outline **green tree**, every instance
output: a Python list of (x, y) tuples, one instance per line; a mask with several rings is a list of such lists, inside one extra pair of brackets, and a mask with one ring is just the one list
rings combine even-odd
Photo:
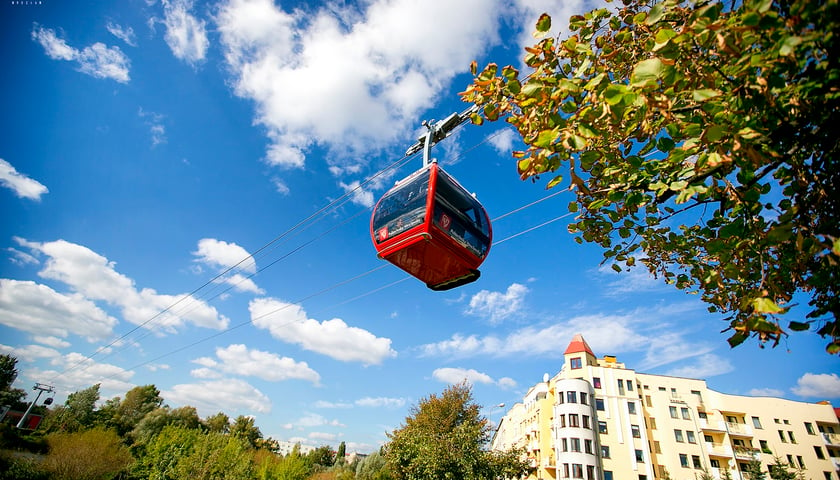
[(762, 469), (762, 465), (760, 461), (754, 459), (746, 463), (742, 469), (742, 471), (747, 479), (752, 480), (764, 480), (766, 477), (766, 473)]
[(307, 456), (313, 465), (318, 465), (324, 467), (329, 467), (334, 465), (336, 461), (336, 455), (330, 446), (322, 445), (309, 452)]
[[(546, 188), (567, 183), (577, 197), (567, 208), (578, 215), (569, 228), (579, 242), (593, 242), (605, 249), (604, 258), (617, 270), (640, 263), (681, 290), (700, 294), (710, 311), (727, 315), (730, 345), (735, 347), (751, 336), (775, 346), (788, 331), (812, 330), (828, 340), (827, 352), (840, 353), (839, 290), (840, 286), (840, 140), (835, 131), (840, 118), (840, 36), (840, 4), (835, 0), (746, 0), (742, 2), (679, 0), (626, 0), (616, 9), (603, 8), (571, 17), (569, 38), (544, 38), (528, 49), (523, 62), (534, 72), (522, 77), (517, 69), (490, 64), (480, 73), (473, 62), (474, 81), (461, 96), (480, 107), (484, 117), (473, 115), (474, 123), (504, 118), (518, 130), (527, 149), (514, 153), (521, 178), (534, 178), (561, 170), (565, 176), (553, 174)], [(798, 292), (807, 297), (810, 308), (805, 319), (781, 325)], [(537, 23), (537, 34), (545, 36), (552, 19), (544, 14)]]
[(100, 397), (100, 384), (96, 384), (85, 389), (69, 394), (63, 406), (58, 406), (48, 413), (45, 419), (45, 430), (49, 432), (76, 432), (94, 427), (97, 422), (97, 415), (96, 404)]
[(51, 478), (58, 480), (105, 480), (113, 478), (122, 472), (127, 470), (134, 460), (129, 450), (122, 442), (117, 433), (100, 427), (73, 433), (53, 433), (48, 436), (49, 452), (42, 464), (42, 468), (51, 474)]
[(115, 428), (120, 435), (124, 437), (133, 430), (144, 416), (162, 405), (163, 400), (158, 389), (154, 385), (136, 386), (128, 391), (123, 399), (116, 397), (108, 401), (100, 410), (101, 417), (105, 425)]
[(202, 423), (209, 431), (219, 433), (229, 433), (230, 427), (230, 419), (224, 412), (219, 412), (202, 420)]
[(500, 465), (497, 461), (500, 457), (496, 454), (492, 454), (485, 449), (490, 437), (490, 426), (486, 418), (480, 416), (480, 406), (474, 402), (470, 386), (464, 383), (448, 387), (440, 396), (433, 394), (411, 408), (410, 415), (402, 426), (388, 435), (390, 441), (386, 446), (386, 457), (390, 474), (397, 480), (449, 479), (454, 480), (495, 479), (506, 473), (515, 478), (526, 472), (527, 466), (518, 455), (510, 457), (511, 465)]
[(155, 436), (161, 432), (163, 428), (169, 425), (173, 425), (187, 429), (198, 429), (201, 425), (201, 421), (197, 414), (196, 409), (191, 406), (187, 406), (174, 409), (164, 406), (151, 411), (144, 416), (137, 424), (128, 435), (131, 440), (138, 446), (146, 444)]
[(342, 441), (339, 445), (336, 455), (336, 462), (339, 463), (345, 463), (346, 449), (346, 445), (344, 441)]
[(7, 405), (16, 410), (25, 410), (27, 406), (24, 400), (27, 394), (23, 389), (13, 388), (12, 385), (17, 377), (18, 371), (16, 368), (18, 360), (14, 356), (7, 354), (2, 354), (0, 357), (0, 406)]
[(388, 469), (386, 459), (379, 451), (375, 451), (360, 461), (356, 467), (356, 480), (389, 480), (392, 478)]
[(282, 457), (265, 450), (260, 450), (255, 453), (254, 460), (254, 472), (256, 480), (307, 480), (311, 473), (311, 465), (299, 455), (294, 455), (290, 454)]
[(255, 421), (253, 417), (248, 417), (241, 415), (236, 417), (230, 427), (230, 435), (241, 439), (248, 443), (253, 448), (257, 447), (260, 439), (262, 439), (263, 435), (259, 428), (255, 425)]
[(790, 470), (790, 465), (782, 461), (780, 457), (774, 455), (774, 463), (768, 466), (769, 474), (770, 478), (774, 480), (797, 480), (797, 473)]

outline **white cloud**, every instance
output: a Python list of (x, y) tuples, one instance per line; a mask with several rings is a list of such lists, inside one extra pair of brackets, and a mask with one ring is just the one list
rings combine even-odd
[(10, 327), (37, 335), (65, 338), (72, 334), (83, 336), (92, 341), (103, 340), (111, 334), (117, 321), (79, 294), (65, 295), (57, 292), (47, 286), (30, 281), (22, 281), (7, 279), (0, 279), (0, 323)]
[(70, 343), (59, 338), (51, 336), (36, 335), (32, 338), (35, 342), (55, 348), (66, 348), (70, 346)]
[(48, 188), (39, 182), (20, 173), (7, 161), (0, 158), (0, 185), (10, 189), (20, 198), (24, 198), (39, 201), (42, 195), (48, 193)]
[(407, 403), (405, 398), (375, 397), (365, 397), (355, 401), (355, 405), (362, 407), (385, 408), (401, 408)]
[(783, 397), (785, 393), (781, 390), (770, 388), (754, 388), (749, 391), (748, 395), (752, 396)]
[(513, 149), (513, 144), (517, 134), (512, 128), (504, 128), (489, 136), (487, 139), (496, 151), (501, 155), (506, 155), (509, 157)]
[(840, 378), (836, 373), (826, 374), (814, 374), (809, 372), (805, 374), (797, 380), (797, 386), (790, 390), (795, 394), (803, 397), (830, 398), (836, 398), (840, 397)]
[(57, 350), (37, 345), (29, 345), (14, 347), (0, 344), (0, 352), (6, 354), (10, 354), (23, 361), (30, 362), (45, 358), (55, 358), (60, 356), (60, 354)]
[(256, 122), (266, 127), (270, 143), (265, 156), (268, 163), (288, 167), (303, 167), (306, 150), (316, 142), (344, 152), (344, 161), (362, 153), (381, 148), (383, 143), (394, 141), (412, 128), (419, 113), (433, 104), (436, 97), (456, 74), (465, 70), (469, 62), (497, 40), (499, 0), (426, 1), (402, 0), (378, 0), (364, 4), (366, 11), (353, 11), (347, 7), (339, 13), (326, 7), (319, 10), (286, 12), (270, 0), (227, 0), (221, 4), (216, 17), (224, 54), (232, 75), (236, 95), (255, 101)]
[(39, 27), (32, 31), (32, 39), (40, 43), (49, 57), (57, 60), (74, 61), (78, 62), (78, 71), (97, 78), (109, 78), (121, 83), (126, 83), (130, 80), (129, 73), (130, 61), (118, 46), (109, 47), (99, 42), (95, 43), (80, 50), (70, 46), (62, 39), (57, 37), (54, 30)]
[(198, 368), (190, 371), (190, 375), (195, 378), (202, 379), (218, 379), (223, 377), (222, 373), (217, 371), (210, 368)]
[(732, 372), (735, 368), (730, 361), (715, 354), (706, 353), (698, 356), (694, 355), (694, 362), (690, 364), (668, 370), (665, 375), (678, 377), (703, 379)]
[(352, 408), (355, 404), (343, 402), (332, 402), (320, 400), (314, 404), (315, 408), (332, 409), (339, 409)]
[(100, 392), (102, 398), (109, 398), (115, 395), (122, 395), (135, 386), (129, 381), (134, 376), (134, 372), (115, 365), (97, 362), (79, 353), (74, 352), (63, 356), (54, 358), (51, 363), (58, 370), (42, 370), (35, 368), (27, 372), (28, 376), (39, 381), (45, 378), (52, 379), (51, 383), (56, 387), (57, 392), (68, 394), (98, 383), (101, 385)]
[(136, 36), (132, 27), (123, 27), (119, 25), (109, 21), (106, 27), (111, 34), (120, 39), (130, 46), (135, 47), (137, 46), (136, 40)]
[(377, 337), (368, 331), (357, 327), (351, 327), (338, 318), (321, 322), (307, 318), (306, 312), (300, 306), (269, 298), (251, 300), (249, 307), (252, 322), (256, 327), (269, 330), (272, 336), (283, 341), (300, 345), (304, 349), (320, 353), (344, 362), (359, 362), (367, 365), (380, 364), (387, 358), (396, 356), (396, 352), (391, 349), (391, 340), (387, 338)]
[(11, 247), (6, 249), (13, 254), (10, 258), (10, 261), (15, 264), (21, 266), (32, 264), (39, 264), (38, 260), (33, 256), (25, 252), (23, 252)]
[(306, 362), (299, 362), (287, 357), (281, 357), (272, 353), (248, 348), (241, 344), (234, 344), (227, 347), (216, 347), (216, 354), (220, 361), (215, 367), (228, 374), (248, 376), (254, 376), (269, 381), (281, 381), (293, 379), (305, 380), (317, 385), (320, 381), (320, 375), (314, 370), (310, 368)]
[(228, 412), (232, 411), (246, 412), (271, 413), (271, 399), (260, 391), (248, 383), (240, 379), (227, 378), (213, 381), (205, 381), (197, 383), (176, 385), (160, 394), (172, 405), (189, 405), (194, 406), (202, 417), (222, 411)]
[(190, 12), (194, 3), (190, 0), (161, 0), (164, 7), (164, 18), (163, 22), (166, 28), (165, 40), (175, 57), (194, 65), (200, 62), (205, 58), (209, 43), (206, 31), (206, 21), (196, 19)]
[(350, 194), (352, 191), (351, 198), (352, 202), (368, 208), (373, 207), (375, 202), (374, 199), (373, 192), (360, 187), (360, 181), (354, 181), (349, 184), (343, 182), (339, 182), (339, 186), (344, 190), (346, 194)]
[(196, 261), (203, 263), (209, 266), (225, 269), (237, 267), (235, 268), (251, 273), (256, 273), (256, 264), (248, 251), (235, 243), (231, 243), (211, 238), (204, 238), (198, 241), (198, 250), (192, 253), (198, 257)]
[(489, 319), (491, 323), (495, 324), (519, 312), (523, 306), (524, 296), (528, 293), (528, 288), (521, 284), (514, 283), (510, 285), (505, 293), (499, 292), (491, 292), (487, 290), (482, 290), (475, 294), (470, 300), (469, 307), (466, 311), (467, 314), (481, 316)]
[(503, 389), (508, 390), (516, 387), (517, 386), (517, 382), (513, 379), (509, 377), (501, 377), (497, 382), (498, 385)]
[[(640, 262), (637, 256), (637, 264), (629, 270), (625, 270), (618, 272), (612, 269), (612, 264), (606, 264), (598, 268), (598, 273), (608, 280), (605, 286), (605, 295), (610, 296), (617, 296), (634, 293), (668, 289), (667, 285), (660, 279), (655, 278), (644, 265)], [(626, 267), (622, 263), (621, 267)]]
[[(165, 295), (148, 288), (138, 290), (131, 279), (115, 271), (115, 263), (85, 247), (62, 240), (43, 243), (28, 242), (22, 239), (15, 239), (20, 243), (33, 251), (49, 257), (39, 275), (44, 278), (61, 281), (90, 301), (103, 301), (120, 308), (125, 320), (138, 325), (146, 323), (145, 328), (156, 329), (160, 327), (167, 332), (175, 332), (177, 328), (187, 323), (206, 328), (223, 329), (227, 327), (229, 320), (203, 301), (193, 299), (180, 305), (180, 310), (173, 309), (164, 311), (183, 299), (184, 295)], [(54, 333), (49, 334), (63, 336)]]
[(453, 368), (446, 367), (448, 368), (437, 368), (432, 374), (435, 379), (444, 383), (455, 384), (465, 381), (471, 384), (481, 383), (484, 384), (493, 384), (496, 382), (488, 375), (473, 369)]
[(333, 433), (317, 432), (312, 432), (307, 435), (309, 439), (332, 442), (337, 439), (338, 435)]
[(157, 113), (144, 111), (142, 107), (138, 109), (138, 114), (142, 120), (143, 119), (145, 124), (149, 127), (152, 141), (152, 146), (154, 147), (161, 144), (166, 143), (167, 140), (165, 130), (165, 126), (163, 123), (165, 116)]

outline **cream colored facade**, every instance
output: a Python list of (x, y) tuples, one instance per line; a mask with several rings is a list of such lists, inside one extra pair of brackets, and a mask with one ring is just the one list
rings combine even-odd
[(501, 420), (492, 443), (494, 449), (525, 447), (532, 470), (530, 479), (550, 480), (572, 478), (607, 480), (642, 480), (668, 478), (675, 480), (696, 480), (706, 471), (715, 478), (724, 478), (727, 470), (732, 480), (749, 480), (740, 470), (752, 459), (760, 461), (765, 472), (777, 457), (802, 471), (802, 478), (813, 480), (840, 480), (840, 425), (834, 409), (829, 403), (806, 403), (777, 398), (730, 395), (710, 390), (704, 380), (637, 373), (609, 355), (597, 360), (583, 338), (577, 335), (566, 350), (563, 367), (559, 373), (531, 387), (522, 402), (513, 406)]

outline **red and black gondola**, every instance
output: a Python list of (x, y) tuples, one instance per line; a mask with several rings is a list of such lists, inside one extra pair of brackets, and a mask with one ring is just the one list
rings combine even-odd
[(492, 230), (488, 215), (479, 201), (436, 163), (432, 162), (408, 177), (400, 181), (381, 198), (375, 206), (371, 220), (371, 236), (378, 255), (423, 282), (432, 290), (448, 290), (477, 280), (480, 275), (478, 269), (489, 252), (492, 240)]

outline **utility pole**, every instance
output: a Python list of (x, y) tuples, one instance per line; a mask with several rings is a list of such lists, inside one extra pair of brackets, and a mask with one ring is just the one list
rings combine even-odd
[(26, 420), (34, 406), (36, 405), (40, 397), (43, 392), (54, 392), (54, 387), (46, 384), (36, 383), (32, 390), (39, 390), (35, 400), (30, 404), (26, 411), (17, 425), (17, 429), (22, 429), (26, 423)]

